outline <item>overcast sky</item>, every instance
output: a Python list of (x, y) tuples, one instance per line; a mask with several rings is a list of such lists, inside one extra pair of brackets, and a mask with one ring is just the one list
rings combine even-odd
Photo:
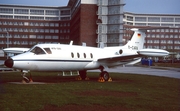
[[(180, 14), (180, 0), (124, 0), (124, 2), (126, 5), (124, 7), (124, 11), (129, 12), (137, 13), (141, 13), (146, 14), (146, 13), (157, 14)], [(66, 6), (69, 0), (0, 0), (0, 4), (11, 4), (26, 5), (30, 5), (47, 6)]]

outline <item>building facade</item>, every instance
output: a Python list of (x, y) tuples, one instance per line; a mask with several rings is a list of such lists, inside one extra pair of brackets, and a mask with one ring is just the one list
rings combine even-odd
[[(129, 30), (132, 28), (146, 28), (150, 26), (156, 28), (147, 33), (145, 48), (156, 48), (180, 51), (180, 15), (164, 14), (137, 14), (133, 13), (123, 12), (124, 0), (69, 0), (67, 6), (59, 7), (37, 6), (8, 5), (0, 5), (0, 48), (13, 47), (30, 47), (36, 44), (41, 43), (69, 43), (72, 39), (74, 42), (74, 44), (81, 45), (83, 41), (89, 46), (99, 47), (102, 41), (105, 46), (117, 46), (125, 44), (130, 38), (133, 32)], [(163, 29), (162, 27), (168, 27)]]
[(98, 33), (97, 38), (98, 47), (101, 42), (103, 42), (105, 46), (117, 46), (122, 45), (123, 31), (123, 11), (124, 1), (122, 0), (97, 0), (98, 9), (97, 13), (98, 17), (97, 25), (98, 23), (97, 35)]
[(123, 34), (122, 28), (123, 20), (123, 0), (69, 0), (68, 5), (63, 7), (34, 6), (10, 5), (0, 5), (0, 48), (13, 47), (30, 47), (36, 44), (41, 43), (68, 43), (73, 39), (74, 43), (79, 45), (85, 42), (88, 46), (92, 46), (96, 47), (99, 46), (100, 42), (104, 42), (106, 46), (110, 46), (119, 45), (122, 40)]
[(180, 52), (180, 15), (166, 14), (137, 14), (125, 12), (124, 15), (124, 37), (123, 39), (125, 44), (127, 42), (133, 32), (129, 30), (132, 28), (146, 28), (150, 27), (155, 29), (154, 30), (150, 30), (146, 35), (148, 36), (145, 38), (145, 48), (157, 48), (164, 49), (168, 50), (172, 52)]
[(100, 46), (101, 42), (103, 42), (105, 46), (115, 46), (120, 45), (123, 37), (123, 10), (124, 3), (123, 5), (123, 0), (70, 0), (68, 6), (71, 7), (72, 16), (71, 21), (71, 36), (76, 43), (81, 44), (81, 43), (86, 41), (87, 45), (98, 47)]
[(68, 7), (72, 8), (71, 9), (71, 26), (70, 31), (71, 29), (71, 35), (70, 33), (71, 38), (74, 42), (74, 44), (76, 44), (80, 45), (84, 42), (89, 46), (96, 46), (96, 40), (97, 36), (96, 32), (97, 26), (96, 22), (97, 18), (97, 13), (96, 15), (97, 8), (97, 4), (96, 6), (97, 1), (95, 0), (69, 0)]
[(71, 13), (70, 8), (66, 7), (54, 7), (34, 6), (30, 6), (10, 5), (0, 5), (0, 40), (1, 38), (0, 44), (0, 48), (13, 47), (30, 47), (36, 44), (41, 43), (68, 43), (70, 39), (70, 25)]

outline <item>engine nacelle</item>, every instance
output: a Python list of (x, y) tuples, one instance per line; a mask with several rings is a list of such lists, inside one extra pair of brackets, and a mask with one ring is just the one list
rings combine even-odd
[(123, 50), (121, 49), (115, 53), (118, 55), (119, 55), (123, 54)]

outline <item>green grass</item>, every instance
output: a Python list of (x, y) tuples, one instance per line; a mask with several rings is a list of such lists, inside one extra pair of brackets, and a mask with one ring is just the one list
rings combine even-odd
[[(180, 79), (175, 79), (171, 78), (141, 75), (126, 74), (112, 73), (111, 76), (113, 80), (112, 82), (107, 82), (101, 83), (97, 82), (98, 73), (87, 73), (91, 80), (85, 81), (77, 81), (72, 77), (65, 77), (57, 76), (57, 72), (46, 73), (44, 72), (32, 72), (34, 82), (45, 82), (49, 84), (12, 84), (7, 82), (18, 82), (22, 79), (20, 74), (16, 72), (17, 73), (0, 73), (0, 110), (5, 111), (33, 111), (56, 110), (62, 110), (68, 107), (76, 108), (80, 110), (91, 110), (92, 107), (98, 107), (97, 111), (106, 109), (109, 110), (124, 110), (151, 111), (158, 110), (169, 111), (171, 110), (176, 111), (180, 111)], [(82, 109), (86, 107), (88, 109)], [(75, 110), (77, 109), (70, 109)]]

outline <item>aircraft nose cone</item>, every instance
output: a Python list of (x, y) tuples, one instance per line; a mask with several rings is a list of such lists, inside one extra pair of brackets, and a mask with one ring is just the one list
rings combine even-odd
[(14, 59), (7, 59), (6, 61), (5, 59), (4, 65), (10, 68), (12, 68), (14, 63), (13, 60)]

